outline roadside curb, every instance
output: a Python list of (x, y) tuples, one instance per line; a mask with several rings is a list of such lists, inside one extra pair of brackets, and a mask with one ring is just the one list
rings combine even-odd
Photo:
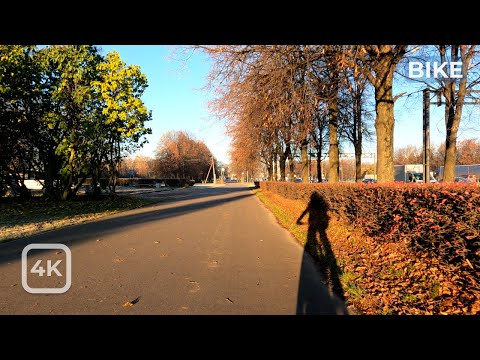
[(188, 187), (180, 187), (178, 188), (170, 188), (167, 190), (151, 190), (135, 192), (136, 191), (126, 191), (118, 193), (116, 194), (120, 196), (123, 195), (138, 195), (143, 194), (158, 193), (174, 191), (182, 189), (186, 189)]

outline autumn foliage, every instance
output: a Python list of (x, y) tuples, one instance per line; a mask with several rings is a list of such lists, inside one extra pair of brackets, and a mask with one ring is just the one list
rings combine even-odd
[(193, 179), (199, 182), (205, 179), (210, 167), (213, 155), (210, 150), (204, 142), (196, 139), (190, 133), (183, 131), (168, 131), (161, 136), (158, 143), (155, 159), (155, 170), (154, 172), (157, 177)]
[[(369, 240), (374, 251), (369, 252), (368, 259), (360, 259), (357, 253), (337, 247), (337, 251), (349, 254), (343, 259), (351, 269), (356, 269), (360, 278), (369, 274), (374, 284), (363, 283), (365, 287), (371, 287), (371, 296), (379, 296), (378, 282), (389, 283), (392, 289), (401, 288), (406, 291), (418, 286), (418, 293), (412, 293), (412, 306), (415, 310), (405, 311), (400, 305), (395, 308), (397, 313), (480, 313), (480, 187), (468, 185), (450, 184), (420, 185), (392, 183), (388, 184), (311, 184), (268, 182), (261, 182), (261, 189), (269, 193), (277, 194), (286, 199), (300, 201), (306, 205), (312, 193), (317, 191), (330, 205), (332, 214), (335, 220), (361, 231)], [(405, 279), (399, 285), (392, 280), (392, 276), (383, 278), (387, 268), (399, 275), (407, 272), (408, 267), (415, 275)], [(434, 295), (429, 298), (418, 284), (433, 284)], [(360, 260), (368, 266), (352, 266), (347, 263)], [(390, 305), (395, 303), (405, 305), (403, 300), (389, 300)]]

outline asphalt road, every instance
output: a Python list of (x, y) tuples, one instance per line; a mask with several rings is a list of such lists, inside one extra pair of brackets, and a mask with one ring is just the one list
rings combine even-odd
[[(274, 217), (247, 187), (236, 184), (216, 187), (196, 187), (157, 194), (163, 201), (150, 207), (128, 211), (87, 223), (45, 233), (0, 245), (0, 314), (347, 314), (345, 306), (322, 285), (320, 275), (312, 259), (284, 228), (278, 225)], [(35, 243), (60, 243), (68, 246), (72, 254), (71, 288), (63, 294), (30, 294), (22, 288), (21, 268), (21, 254), (24, 246)], [(60, 250), (31, 250), (27, 256), (27, 282), (30, 287), (62, 287), (65, 283), (65, 253)], [(50, 276), (29, 272), (38, 259), (47, 271), (47, 259), (53, 264), (62, 259), (56, 268), (62, 277), (58, 276), (53, 268)]]

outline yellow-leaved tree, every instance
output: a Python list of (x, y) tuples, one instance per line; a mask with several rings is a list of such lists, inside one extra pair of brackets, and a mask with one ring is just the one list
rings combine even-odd
[(122, 157), (132, 153), (146, 142), (144, 135), (151, 134), (151, 129), (144, 124), (152, 118), (151, 111), (148, 111), (141, 97), (148, 85), (146, 76), (141, 71), (139, 65), (126, 65), (117, 52), (113, 51), (107, 54), (104, 61), (97, 66), (101, 79), (93, 83), (94, 88), (98, 93), (104, 104), (101, 114), (106, 118), (98, 125), (103, 127), (102, 131), (106, 135), (103, 144), (106, 148), (106, 155), (107, 159), (106, 166), (109, 176), (109, 188), (111, 192), (115, 192), (118, 169)]

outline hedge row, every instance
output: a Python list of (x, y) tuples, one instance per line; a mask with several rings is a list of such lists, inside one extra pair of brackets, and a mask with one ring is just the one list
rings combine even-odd
[(426, 185), (393, 183), (387, 184), (361, 184), (349, 183), (327, 184), (309, 184), (278, 182), (260, 182), (261, 189), (274, 192), (286, 198), (308, 202), (313, 192), (318, 192), (328, 204), (331, 210), (339, 218), (362, 229), (365, 234), (380, 242), (405, 241), (415, 256), (424, 257), (427, 262), (429, 258), (440, 263), (446, 272), (450, 274), (458, 286), (474, 297), (480, 298), (480, 187), (460, 184), (430, 184)]

